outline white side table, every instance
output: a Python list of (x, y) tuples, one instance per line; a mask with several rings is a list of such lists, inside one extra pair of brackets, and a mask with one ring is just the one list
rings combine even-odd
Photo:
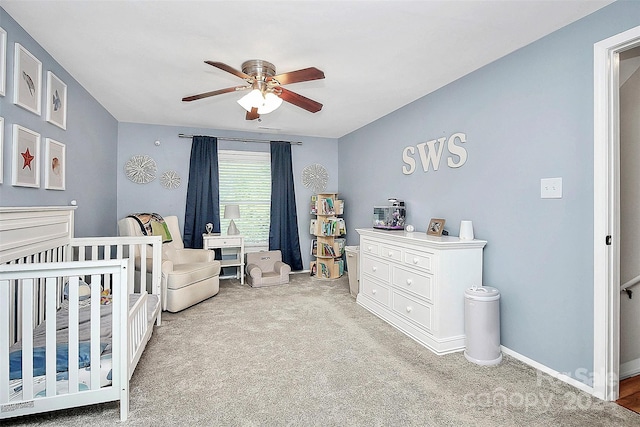
[(234, 236), (215, 234), (209, 234), (203, 233), (203, 249), (218, 249), (236, 248), (236, 259), (226, 259), (220, 260), (221, 267), (237, 267), (237, 273), (236, 278), (240, 279), (242, 285), (244, 282), (244, 238), (240, 235), (232, 235)]

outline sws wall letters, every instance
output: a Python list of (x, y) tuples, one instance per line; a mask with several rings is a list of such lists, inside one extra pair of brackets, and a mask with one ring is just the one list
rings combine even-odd
[(464, 165), (467, 160), (467, 150), (462, 146), (455, 142), (466, 143), (466, 134), (462, 133), (454, 133), (448, 139), (444, 137), (417, 144), (416, 147), (412, 146), (405, 147), (403, 151), (403, 161), (405, 164), (402, 169), (404, 175), (411, 175), (416, 169), (416, 160), (414, 156), (417, 149), (424, 173), (428, 171), (431, 163), (434, 171), (438, 170), (443, 153), (446, 140), (446, 146), (450, 155), (447, 158), (447, 166), (451, 168), (458, 168)]

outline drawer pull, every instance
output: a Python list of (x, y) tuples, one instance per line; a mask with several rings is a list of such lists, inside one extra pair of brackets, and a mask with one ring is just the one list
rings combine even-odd
[(413, 259), (413, 263), (416, 264), (420, 263), (419, 262), (419, 258), (415, 257)]
[(407, 306), (406, 309), (407, 313), (410, 313), (412, 311), (412, 307), (411, 306)]
[(375, 266), (374, 266), (372, 267), (372, 271), (375, 271), (373, 272), (377, 271), (377, 267)]
[(372, 251), (372, 247), (370, 246), (368, 246), (367, 249), (367, 251), (371, 252)]
[(392, 257), (393, 256), (393, 252), (391, 251), (388, 252), (388, 257)]
[(412, 279), (407, 279), (406, 281), (407, 285), (411, 285), (412, 283)]
[(375, 290), (374, 288), (372, 291), (372, 295), (373, 293), (375, 295), (377, 292), (376, 288)]

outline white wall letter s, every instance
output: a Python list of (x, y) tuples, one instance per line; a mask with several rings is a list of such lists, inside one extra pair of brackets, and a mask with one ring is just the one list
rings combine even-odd
[(407, 175), (412, 174), (415, 170), (416, 165), (415, 160), (412, 156), (415, 152), (414, 146), (409, 146), (404, 148), (403, 153), (403, 160), (405, 164), (402, 169), (403, 174)]
[(450, 154), (454, 155), (459, 157), (459, 161), (455, 163), (452, 157), (448, 157), (447, 162), (448, 166), (452, 168), (457, 168), (462, 166), (466, 163), (467, 159), (467, 152), (465, 148), (461, 146), (455, 144), (456, 138), (460, 140), (461, 144), (466, 142), (466, 135), (463, 133), (456, 133), (451, 135), (447, 143), (447, 147)]

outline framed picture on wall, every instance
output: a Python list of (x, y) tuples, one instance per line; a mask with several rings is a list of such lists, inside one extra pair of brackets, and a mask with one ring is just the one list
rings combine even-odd
[(60, 80), (57, 76), (50, 71), (47, 71), (47, 98), (46, 120), (51, 123), (61, 128), (66, 130), (67, 106), (67, 85)]
[(14, 72), (14, 103), (19, 106), (38, 115), (41, 115), (41, 102), (42, 70), (42, 63), (19, 43), (15, 43), (15, 49)]
[(13, 124), (13, 142), (12, 165), (12, 186), (18, 186), (40, 188), (40, 134), (16, 124)]
[(4, 171), (3, 168), (3, 163), (4, 141), (4, 120), (1, 116), (0, 119), (0, 184), (4, 183), (3, 182)]
[(66, 158), (66, 146), (63, 144), (50, 138), (46, 138), (45, 161), (45, 188), (53, 190), (65, 190)]
[(441, 236), (444, 229), (445, 220), (443, 219), (432, 218), (428, 226), (427, 230), (427, 234), (433, 236)]
[(5, 30), (0, 26), (0, 96), (5, 96), (6, 92), (6, 54), (7, 38), (7, 34)]

